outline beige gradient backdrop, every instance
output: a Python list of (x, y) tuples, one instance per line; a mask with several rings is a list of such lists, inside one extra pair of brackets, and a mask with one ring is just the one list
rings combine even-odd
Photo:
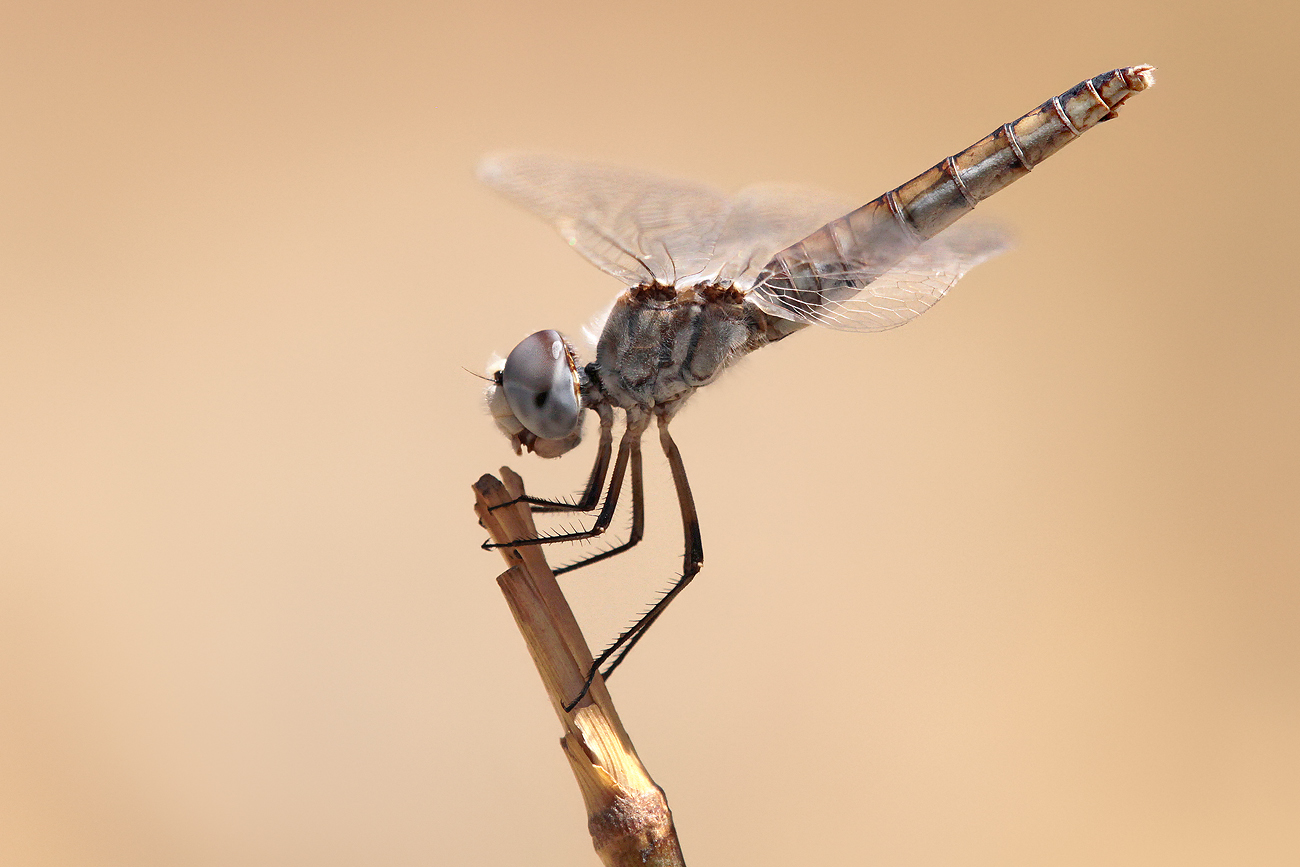
[[(612, 683), (641, 754), (669, 795), (691, 864), (1286, 865), (1300, 863), (1300, 500), (1293, 81), (1296, 19), (1254, 4), (489, 3), (7, 3), (0, 23), (0, 863), (18, 865), (473, 865), (596, 864), (553, 717), (494, 583), (501, 559), (480, 551), (468, 485), (508, 461), (541, 492), (576, 487), (588, 460), (515, 459), (483, 413), (472, 369), (542, 326), (576, 332), (617, 288), (538, 223), (475, 185), (473, 163), (494, 147), (538, 148), (638, 165), (734, 187), (759, 179), (804, 182), (870, 199), (1084, 78), (1121, 65), (1156, 63), (1159, 86), (982, 208), (1017, 231), (1018, 251), (981, 267), (921, 321), (883, 336), (806, 332), (753, 358), (699, 398), (675, 424), (705, 524), (706, 570)], [(662, 460), (651, 458), (652, 538), (624, 567), (580, 578), (583, 609), (611, 624), (642, 602), (629, 586), (666, 580), (681, 556)]]

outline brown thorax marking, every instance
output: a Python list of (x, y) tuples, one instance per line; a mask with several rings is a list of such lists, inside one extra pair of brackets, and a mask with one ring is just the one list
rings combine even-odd
[(634, 303), (662, 309), (666, 307), (687, 305), (695, 302), (739, 306), (744, 302), (744, 293), (730, 284), (720, 284), (712, 283), (687, 285), (680, 287), (654, 282), (632, 287), (629, 291), (629, 299)]

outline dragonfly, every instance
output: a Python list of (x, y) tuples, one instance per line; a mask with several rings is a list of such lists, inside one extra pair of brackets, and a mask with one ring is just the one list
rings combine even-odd
[[(596, 676), (608, 678), (704, 565), (700, 524), (680, 451), (668, 427), (687, 400), (744, 355), (810, 326), (867, 333), (902, 326), (933, 306), (968, 270), (1008, 248), (1006, 236), (997, 230), (955, 223), (979, 203), (1028, 172), (1088, 129), (1113, 117), (1127, 98), (1154, 85), (1153, 66), (1141, 65), (1109, 71), (1082, 82), (893, 190), (854, 210), (837, 197), (789, 187), (759, 184), (731, 196), (705, 185), (630, 169), (537, 154), (504, 154), (484, 159), (479, 178), (515, 203), (552, 224), (574, 250), (625, 285), (600, 325), (594, 360), (583, 364), (571, 342), (557, 330), (538, 330), (490, 367), (486, 399), (491, 416), (514, 447), (549, 459), (565, 455), (581, 442), (585, 412), (594, 412), (600, 424), (595, 460), (583, 492), (567, 500), (521, 496), (535, 513), (586, 513), (590, 526), (485, 545), (485, 549), (591, 540), (607, 532), (626, 484), (631, 483), (631, 527), (625, 540), (554, 571), (557, 575), (622, 554), (644, 538), (645, 514), (641, 439), (653, 422), (672, 477), (684, 530), (683, 569), (657, 601), (594, 660), (581, 691), (564, 708), (570, 712), (587, 694)], [(624, 414), (623, 433), (614, 447), (615, 411)]]

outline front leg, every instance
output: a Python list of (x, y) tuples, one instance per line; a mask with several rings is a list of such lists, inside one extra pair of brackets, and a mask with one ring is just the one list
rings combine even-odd
[(639, 440), (631, 453), (630, 469), (632, 492), (632, 523), (628, 538), (622, 543), (578, 560), (553, 570), (553, 574), (558, 576), (627, 551), (639, 543), (643, 537), (645, 524), (644, 487), (641, 449)]
[(547, 512), (570, 512), (577, 511), (588, 512), (594, 510), (599, 501), (610, 465), (612, 450), (613, 411), (607, 405), (601, 404), (594, 407), (600, 419), (600, 437), (595, 462), (593, 466), (585, 489), (577, 501), (552, 500), (525, 495), (490, 508), (493, 510), (523, 502), (530, 504), (534, 513)]
[(487, 549), (568, 541), (579, 541), (592, 538), (603, 534), (612, 520), (627, 471), (629, 462), (635, 453), (638, 472), (640, 465), (640, 439), (649, 421), (649, 416), (642, 413), (629, 411), (627, 415), (627, 427), (621, 440), (610, 483), (603, 505), (592, 526), (588, 529), (562, 533), (550, 534), (503, 543), (484, 542), (483, 547)]

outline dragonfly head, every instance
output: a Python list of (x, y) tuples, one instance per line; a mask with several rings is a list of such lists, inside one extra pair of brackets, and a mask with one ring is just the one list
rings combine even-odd
[(560, 333), (551, 329), (534, 333), (520, 342), (504, 361), (495, 364), (487, 371), (493, 381), (486, 394), (489, 409), (498, 427), (510, 440), (517, 455), (524, 448), (543, 457), (557, 457), (577, 446), (581, 439), (581, 413), (583, 408), (579, 370), (573, 349)]

